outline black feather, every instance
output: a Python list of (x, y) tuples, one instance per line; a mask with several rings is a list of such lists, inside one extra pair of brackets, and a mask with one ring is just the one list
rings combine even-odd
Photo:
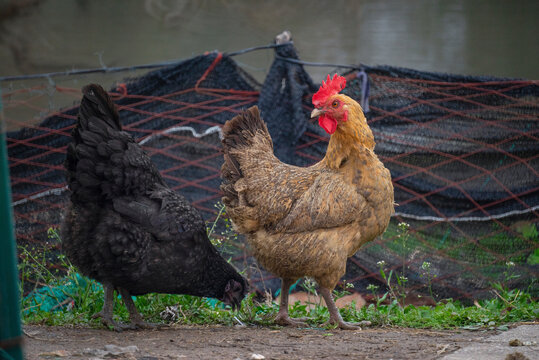
[(65, 164), (68, 186), (71, 192), (70, 202), (62, 229), (63, 248), (68, 257), (84, 274), (104, 283), (123, 288), (134, 295), (152, 292), (177, 293), (222, 298), (227, 283), (232, 280), (242, 283), (246, 292), (247, 284), (244, 278), (220, 256), (207, 237), (205, 223), (200, 214), (185, 198), (168, 188), (150, 158), (128, 133), (124, 132), (115, 106), (105, 91), (99, 85), (89, 85), (84, 88), (76, 126), (72, 133), (72, 142), (68, 146)]

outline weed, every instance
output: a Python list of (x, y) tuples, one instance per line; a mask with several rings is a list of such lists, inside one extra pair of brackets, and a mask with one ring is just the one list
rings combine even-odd
[[(351, 306), (340, 310), (345, 321), (357, 322), (367, 320), (376, 326), (402, 326), (418, 328), (504, 328), (503, 324), (520, 321), (536, 321), (539, 317), (539, 308), (535, 299), (527, 292), (506, 287), (507, 281), (517, 278), (514, 265), (506, 263), (505, 281), (493, 285), (495, 298), (477, 301), (474, 306), (466, 306), (450, 299), (438, 302), (436, 306), (404, 306), (406, 291), (405, 265), (401, 274), (394, 277), (394, 270), (387, 271), (385, 262), (381, 261), (377, 264), (388, 290), (381, 296), (377, 295), (378, 286), (370, 284), (367, 289), (372, 292), (375, 302), (358, 310)], [(34, 323), (52, 325), (67, 325), (82, 324), (94, 327), (102, 326), (99, 320), (92, 319), (92, 315), (101, 309), (103, 302), (103, 290), (100, 284), (79, 274), (74, 266), (62, 255), (58, 256), (60, 263), (68, 271), (65, 275), (49, 270), (46, 265), (49, 254), (41, 253), (30, 248), (19, 247), (20, 257), (19, 269), (21, 273), (21, 293), (26, 281), (32, 279), (34, 285), (32, 295), (22, 298), (22, 316), (24, 323)], [(221, 324), (225, 325), (250, 324), (273, 326), (273, 321), (279, 306), (272, 300), (261, 303), (256, 302), (253, 293), (244, 299), (241, 310), (236, 312), (228, 311), (220, 301), (186, 295), (149, 294), (135, 297), (134, 301), (142, 316), (148, 321), (181, 324)], [(219, 213), (215, 221), (208, 225), (208, 231), (214, 244), (220, 248), (231, 240), (232, 230), (223, 208), (218, 206)], [(310, 323), (316, 326), (326, 321), (329, 316), (327, 308), (316, 303), (313, 308), (297, 302), (290, 306), (290, 315), (294, 317), (310, 317)], [(117, 320), (128, 321), (128, 313), (117, 296), (114, 306), (114, 313)], [(434, 298), (430, 285), (434, 276), (431, 272), (430, 264), (426, 261), (421, 268), (422, 276), (426, 276), (430, 294)], [(308, 277), (301, 285), (306, 291), (316, 295), (316, 282)], [(345, 282), (341, 290), (334, 290), (336, 298), (347, 294), (352, 285)], [(57, 229), (49, 229), (50, 241), (60, 241)], [(225, 222), (224, 230), (220, 233), (221, 241), (215, 241), (217, 229), (222, 227), (216, 222)], [(406, 249), (406, 235), (403, 235), (402, 249)], [(389, 304), (384, 303), (389, 297)]]
[[(226, 250), (222, 247), (237, 243), (238, 235), (233, 229), (232, 224), (230, 220), (226, 215), (226, 209), (225, 205), (221, 202), (217, 202), (214, 206), (217, 210), (217, 216), (211, 223), (207, 224), (207, 233), (209, 238), (213, 245), (222, 250)], [(221, 230), (218, 235), (217, 232), (220, 228)]]
[(406, 277), (396, 275), (397, 280), (396, 284), (392, 282), (394, 272), (392, 268), (387, 275), (385, 267), (386, 263), (383, 260), (376, 263), (379, 267), (379, 272), (385, 283), (388, 289), (387, 293), (384, 297), (389, 296), (391, 303), (396, 303), (397, 305), (400, 299), (404, 308), (404, 301), (406, 297), (405, 286), (407, 279)]
[(308, 277), (305, 277), (301, 286), (306, 292), (315, 296), (318, 296), (317, 289), (317, 285), (316, 281), (312, 278)]
[(333, 290), (333, 295), (334, 299), (338, 299), (351, 294), (350, 289), (354, 289), (354, 284), (350, 283), (343, 279), (342, 284), (341, 284)]
[(420, 273), (420, 277), (425, 277), (427, 280), (427, 285), (430, 296), (433, 300), (436, 300), (432, 291), (432, 281), (437, 275), (431, 273), (431, 263), (426, 261), (424, 261), (421, 266)]

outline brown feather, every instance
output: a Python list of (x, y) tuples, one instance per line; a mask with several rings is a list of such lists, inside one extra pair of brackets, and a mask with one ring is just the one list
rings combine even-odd
[(265, 268), (283, 278), (294, 279), (305, 276), (314, 277), (320, 285), (332, 290), (345, 271), (346, 259), (357, 251), (361, 245), (373, 240), (386, 229), (393, 211), (393, 189), (390, 174), (374, 153), (374, 138), (358, 103), (344, 95), (334, 95), (335, 99), (344, 103), (348, 112), (348, 121), (340, 123), (336, 131), (331, 137), (326, 156), (319, 163), (307, 168), (293, 166), (280, 162), (273, 154), (273, 146), (267, 128), (255, 107), (243, 112), (226, 123), (223, 128), (223, 144), (225, 159), (222, 169), (224, 200), (229, 215), (238, 231), (246, 234), (254, 255)]

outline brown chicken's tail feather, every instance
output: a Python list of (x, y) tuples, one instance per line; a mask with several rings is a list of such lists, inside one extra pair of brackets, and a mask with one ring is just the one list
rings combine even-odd
[(266, 125), (260, 116), (259, 110), (257, 106), (253, 106), (226, 122), (223, 127), (223, 140), (222, 140), (224, 155), (224, 162), (221, 171), (223, 182), (220, 189), (224, 192), (223, 202), (228, 206), (234, 206), (238, 204), (238, 194), (234, 186), (237, 181), (243, 177), (240, 164), (240, 161), (234, 153), (243, 149), (253, 146), (257, 134), (261, 135), (266, 140), (263, 145), (268, 146), (267, 150), (273, 152), (273, 147), (269, 133)]

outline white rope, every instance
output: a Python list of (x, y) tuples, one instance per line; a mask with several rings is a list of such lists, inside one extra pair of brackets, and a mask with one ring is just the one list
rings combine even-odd
[[(538, 205), (525, 210), (514, 210), (501, 214), (482, 217), (452, 217), (446, 218), (430, 216), (421, 216), (397, 212), (393, 215), (422, 221), (448, 222), (481, 221), (488, 221), (496, 219), (499, 219), (511, 216), (524, 214), (539, 209), (539, 205)], [(64, 187), (47, 190), (12, 203), (14, 207), (20, 205), (27, 203), (29, 201), (50, 195), (60, 195), (67, 190), (67, 186)]]
[(51, 189), (41, 192), (23, 199), (22, 199), (12, 203), (14, 207), (25, 203), (31, 200), (37, 199), (45, 196), (52, 195), (60, 195), (65, 191), (67, 190), (67, 186), (63, 186), (65, 187)]
[[(393, 215), (422, 221), (452, 222), (473, 221), (488, 221), (496, 219), (499, 219), (511, 216), (524, 214), (539, 209), (539, 205), (523, 210), (514, 210), (506, 213), (481, 217), (450, 217), (446, 218), (430, 216), (422, 216), (397, 212)], [(214, 126), (207, 129), (203, 133), (198, 133), (193, 127), (183, 126), (179, 126), (177, 127), (173, 127), (166, 130), (149, 136), (138, 143), (142, 146), (156, 137), (159, 137), (165, 134), (175, 133), (185, 131), (191, 132), (192, 136), (196, 138), (201, 138), (216, 133), (217, 133), (222, 141), (223, 137), (221, 126)], [(25, 203), (29, 201), (50, 195), (60, 195), (67, 190), (67, 186), (60, 188), (50, 189), (23, 199), (13, 202), (13, 206), (17, 206)]]
[(138, 143), (141, 145), (143, 145), (155, 137), (162, 136), (163, 134), (167, 134), (172, 133), (184, 131), (190, 131), (193, 137), (197, 138), (201, 138), (205, 136), (210, 135), (214, 133), (218, 133), (221, 140), (223, 139), (223, 135), (220, 126), (214, 126), (207, 129), (202, 133), (197, 133), (193, 127), (183, 126), (178, 127), (173, 127), (166, 130), (149, 136)]
[(394, 215), (399, 216), (416, 220), (429, 221), (457, 222), (468, 221), (488, 221), (496, 219), (499, 219), (511, 216), (525, 214), (539, 209), (539, 205), (523, 210), (515, 210), (511, 211), (501, 214), (493, 215), (482, 217), (451, 217), (445, 218), (430, 216), (421, 216), (410, 214), (396, 212)]

